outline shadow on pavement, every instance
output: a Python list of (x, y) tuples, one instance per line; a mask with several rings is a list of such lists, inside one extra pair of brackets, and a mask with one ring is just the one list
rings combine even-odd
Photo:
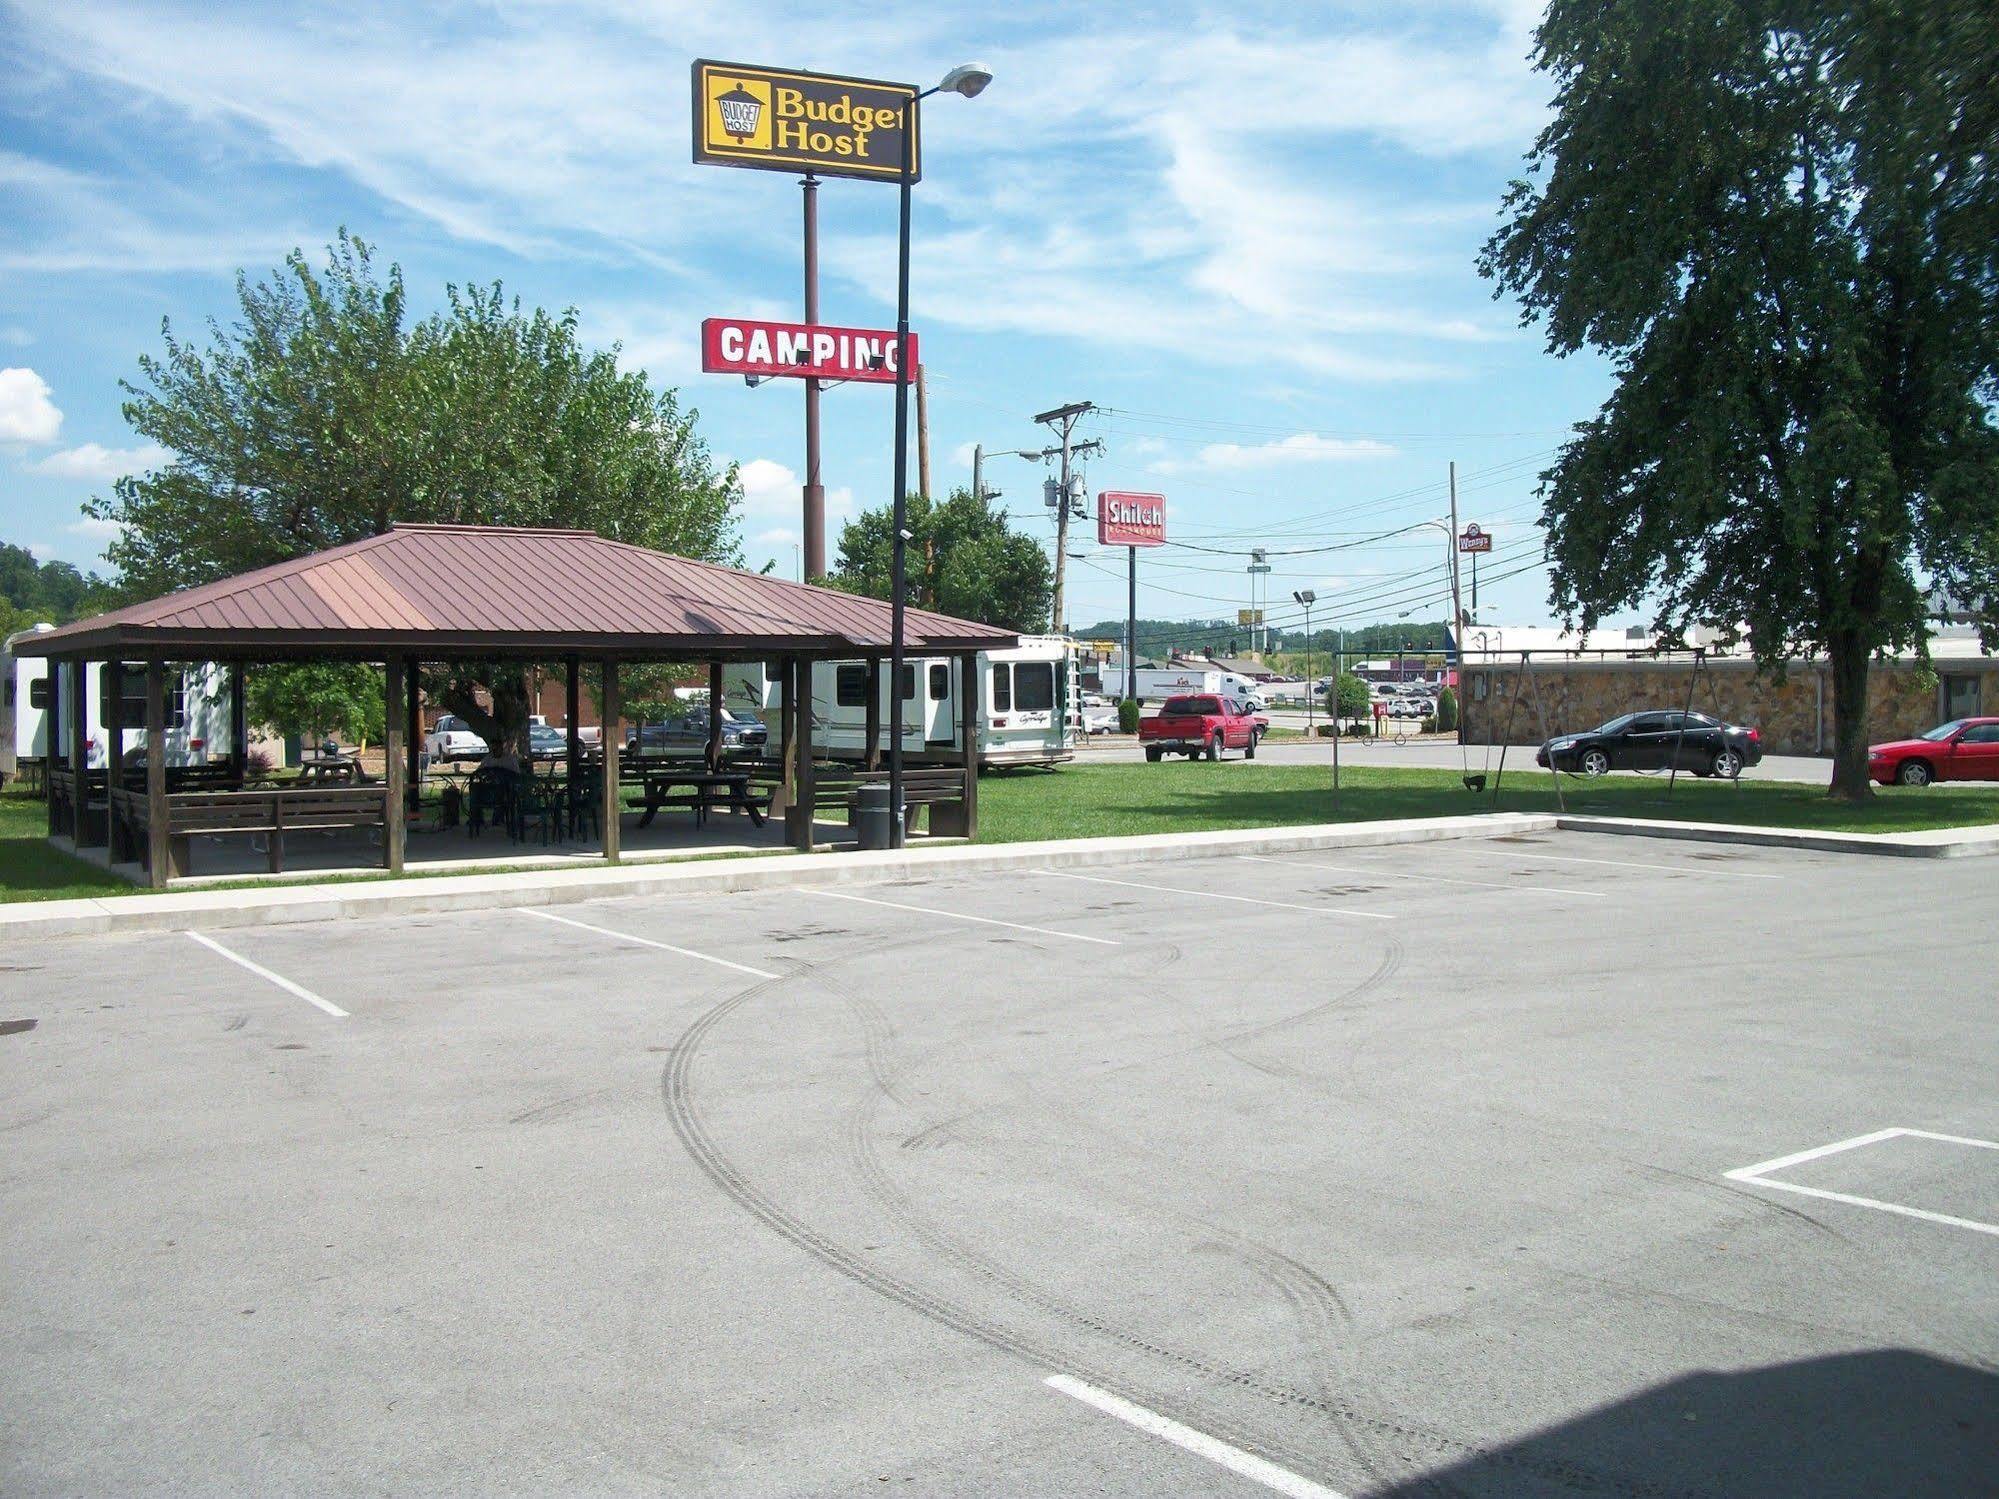
[(1810, 1496), (1814, 1499), (1921, 1499), (1999, 1494), (1999, 1375), (1909, 1350), (1878, 1350), (1777, 1365), (1748, 1372), (1692, 1374), (1391, 1488), (1367, 1491), (1368, 1499), (1593, 1494), (1622, 1495)]

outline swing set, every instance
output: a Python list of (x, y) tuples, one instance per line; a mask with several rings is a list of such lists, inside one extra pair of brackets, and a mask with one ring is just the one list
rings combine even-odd
[[(1522, 650), (1513, 673), (1505, 732), (1500, 736), (1497, 768), (1492, 764), (1492, 743), (1489, 737), (1482, 747), (1481, 771), (1472, 773), (1469, 762), (1469, 746), (1460, 736), (1462, 780), (1466, 790), (1476, 796), (1485, 791), (1489, 777), (1493, 804), (1496, 808), (1523, 680), (1532, 693), (1543, 745), (1549, 741), (1547, 721), (1530, 650)], [(1715, 678), (1706, 661), (1706, 648), (1696, 647), (1685, 701), (1667, 774), (1667, 797), (1673, 793), (1682, 756), (1688, 716), (1692, 714), (1696, 691), (1705, 675), (1714, 719), (1723, 721)], [(1567, 811), (1561, 773), (1550, 755), (1549, 768), (1559, 812)], [(1740, 767), (1730, 779), (1740, 788)]]

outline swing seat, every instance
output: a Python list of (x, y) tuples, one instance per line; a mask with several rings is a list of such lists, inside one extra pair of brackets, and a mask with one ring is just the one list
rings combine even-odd
[(1482, 774), (1468, 774), (1462, 777), (1465, 789), (1474, 794), (1482, 793), (1486, 785), (1486, 776)]

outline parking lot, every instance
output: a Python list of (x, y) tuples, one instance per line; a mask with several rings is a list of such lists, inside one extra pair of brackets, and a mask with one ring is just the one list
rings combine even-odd
[(1999, 868), (1984, 860), (1909, 861), (1556, 835), (440, 916), (0, 945), (0, 1139), (5, 1141), (2, 1487), (10, 1494), (161, 1491), (1368, 1495), (1971, 1494), (1999, 1489)]

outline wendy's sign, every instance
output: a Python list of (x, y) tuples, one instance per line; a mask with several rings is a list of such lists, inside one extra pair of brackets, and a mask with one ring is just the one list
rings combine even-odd
[[(897, 375), (896, 338), (892, 331), (710, 317), (702, 323), (703, 369), (707, 372), (769, 377), (792, 377), (893, 384)], [(918, 355), (917, 335), (908, 336), (912, 375)]]
[(1159, 494), (1112, 491), (1103, 491), (1098, 497), (1098, 539), (1101, 544), (1138, 547), (1160, 546), (1165, 542), (1165, 497)]

